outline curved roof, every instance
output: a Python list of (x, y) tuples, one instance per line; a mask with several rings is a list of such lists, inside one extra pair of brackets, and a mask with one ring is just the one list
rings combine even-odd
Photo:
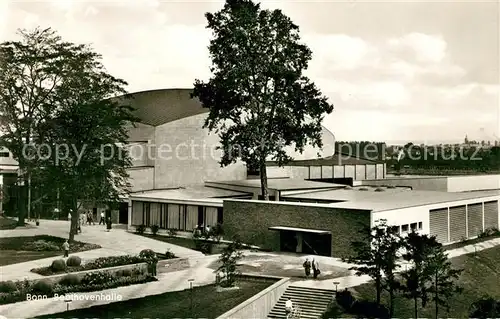
[(203, 108), (198, 99), (192, 99), (190, 95), (193, 89), (160, 89), (132, 93), (117, 98), (134, 108), (134, 115), (139, 118), (141, 123), (153, 126), (158, 126), (170, 122), (195, 115), (208, 112), (210, 109)]

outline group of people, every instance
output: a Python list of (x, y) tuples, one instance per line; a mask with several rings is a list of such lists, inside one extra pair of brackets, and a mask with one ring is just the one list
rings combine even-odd
[(306, 278), (309, 278), (311, 274), (311, 268), (312, 270), (313, 278), (316, 279), (321, 272), (319, 268), (319, 263), (313, 258), (311, 262), (307, 257), (305, 261), (305, 263), (304, 261), (303, 265), (305, 272)]
[[(84, 225), (95, 225), (95, 223), (93, 217), (93, 213), (89, 211), (80, 214), (78, 221), (77, 231), (80, 233), (82, 232), (81, 226)], [(106, 225), (107, 232), (111, 230), (112, 226), (111, 218), (109, 216), (106, 220), (104, 212), (101, 212), (100, 216), (99, 225)], [(71, 211), (68, 215), (68, 220), (71, 220)]]

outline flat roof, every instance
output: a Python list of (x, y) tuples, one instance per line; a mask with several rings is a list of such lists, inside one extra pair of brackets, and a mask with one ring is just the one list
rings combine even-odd
[[(429, 191), (411, 190), (407, 188), (387, 188), (362, 186), (349, 189), (342, 189), (321, 191), (290, 195), (282, 195), (283, 199), (311, 200), (326, 201), (331, 200), (344, 201), (330, 204), (327, 206), (334, 207), (352, 209), (369, 209), (373, 211), (393, 210), (394, 209), (442, 203), (479, 198), (496, 196), (500, 196), (500, 190), (483, 191), (473, 192), (447, 192)], [(383, 191), (374, 191), (377, 189), (383, 189)]]
[[(284, 178), (268, 178), (268, 188), (275, 190), (283, 191), (288, 190), (296, 190), (319, 189), (330, 189), (344, 187), (346, 185), (330, 183), (310, 181), (302, 179)], [(260, 190), (261, 184), (260, 179), (246, 179), (248, 180), (225, 181), (221, 181), (207, 182), (215, 185), (228, 186), (234, 186), (254, 188), (259, 188)]]
[[(282, 166), (323, 166), (346, 165), (367, 165), (382, 164), (386, 162), (382, 160), (374, 160), (363, 158), (359, 156), (354, 155), (350, 155), (346, 153), (335, 153), (334, 155), (326, 157), (313, 159), (301, 160), (294, 160), (287, 163)], [(269, 166), (277, 166), (277, 163), (273, 161), (269, 161), (265, 163)]]
[(199, 186), (193, 186), (178, 188), (137, 192), (130, 194), (130, 197), (139, 198), (171, 200), (201, 200), (223, 198), (252, 195), (248, 193), (236, 191), (232, 191), (223, 189), (201, 185)]
[(325, 234), (331, 234), (331, 232), (329, 231), (312, 229), (298, 228), (293, 227), (277, 226), (273, 226), (275, 227), (271, 227), (267, 228), (270, 230), (287, 231), (304, 232), (308, 233)]

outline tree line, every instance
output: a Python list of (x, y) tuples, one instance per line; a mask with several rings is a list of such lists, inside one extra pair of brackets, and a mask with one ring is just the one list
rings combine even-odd
[[(126, 123), (135, 121), (131, 108), (124, 103), (119, 103), (111, 97), (126, 94), (126, 82), (107, 73), (101, 62), (101, 56), (88, 45), (65, 42), (52, 28), (30, 30), (18, 30), (19, 40), (0, 43), (0, 145), (9, 149), (19, 164), (19, 174), (16, 182), (17, 196), (18, 225), (24, 225), (26, 214), (38, 216), (32, 208), (38, 209), (49, 201), (53, 209), (58, 208), (66, 213), (73, 212), (70, 233), (70, 241), (75, 237), (79, 215), (75, 213), (86, 203), (116, 206), (121, 196), (127, 193), (128, 186), (126, 168), (132, 163), (127, 151), (119, 146), (127, 140)], [(109, 154), (103, 154), (103, 145), (107, 145), (106, 150)]]

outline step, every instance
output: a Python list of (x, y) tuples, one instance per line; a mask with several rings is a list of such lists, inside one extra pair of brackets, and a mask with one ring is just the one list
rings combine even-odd
[(310, 292), (321, 294), (335, 294), (335, 290), (316, 288), (305, 287), (297, 286), (289, 286), (288, 285), (287, 290), (293, 291)]
[[(329, 305), (317, 305), (311, 306), (304, 303), (305, 304), (296, 303), (295, 307), (296, 306), (298, 306), (301, 310), (306, 311), (318, 311), (322, 312), (329, 307), (327, 306)], [(272, 309), (282, 310), (284, 311), (286, 307), (285, 306), (284, 304), (279, 304), (281, 305), (277, 305)]]
[[(313, 319), (317, 319), (321, 317), (323, 315), (321, 314), (309, 314), (301, 312), (300, 317), (300, 319), (306, 319), (304, 318)], [(270, 313), (268, 316), (268, 318), (286, 318), (286, 314), (284, 313)]]
[[(330, 302), (326, 303), (328, 302), (321, 303), (308, 301), (309, 300), (293, 300), (292, 298), (293, 303), (298, 305), (302, 308), (305, 306), (313, 308), (318, 308), (329, 307), (327, 306), (331, 303)], [(280, 301), (278, 301), (274, 306), (285, 307), (286, 301), (284, 300)]]
[[(313, 319), (317, 319), (321, 317), (322, 315), (322, 313), (318, 314), (314, 313), (315, 314), (301, 312), (300, 315), (300, 319), (308, 318)], [(268, 316), (268, 318), (286, 318), (286, 316), (285, 312), (281, 313), (273, 313), (271, 312)]]
[(333, 295), (324, 295), (326, 296), (321, 295), (303, 294), (299, 294), (292, 292), (285, 291), (285, 292), (282, 296), (282, 298), (290, 298), (293, 300), (294, 298), (305, 299), (312, 299), (321, 301), (326, 300), (332, 300), (336, 297)]
[(287, 289), (293, 289), (310, 290), (317, 291), (334, 293), (336, 289), (332, 288), (332, 289), (327, 288), (323, 288), (311, 287), (296, 285), (292, 284), (288, 286)]

